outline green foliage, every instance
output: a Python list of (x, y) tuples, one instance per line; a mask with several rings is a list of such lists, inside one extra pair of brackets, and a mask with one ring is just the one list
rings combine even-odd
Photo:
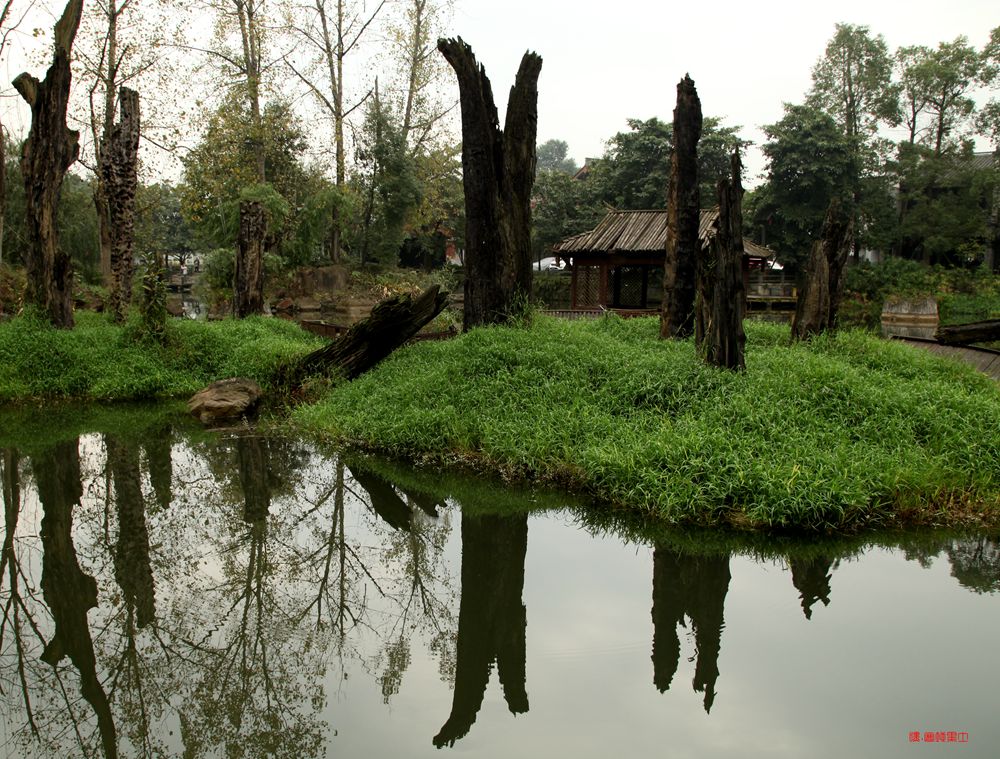
[(538, 145), (536, 149), (536, 167), (538, 172), (547, 171), (557, 171), (565, 174), (572, 175), (576, 173), (578, 168), (573, 158), (568, 158), (568, 144), (563, 140), (552, 139)]
[(592, 187), (589, 181), (581, 181), (562, 171), (550, 169), (544, 169), (537, 172), (532, 194), (533, 205), (532, 218), (532, 252), (535, 261), (547, 255), (552, 245), (570, 236), (592, 229), (606, 213), (605, 208), (596, 202), (592, 196)]
[(938, 510), (998, 507), (997, 462), (1000, 452), (1000, 389), (969, 368), (855, 331), (821, 337), (807, 344), (790, 344), (787, 326), (748, 323), (747, 373), (718, 372), (698, 361), (690, 342), (657, 340), (657, 320), (605, 319), (576, 323), (536, 317), (530, 329), (483, 328), (446, 343), (416, 345), (397, 353), (367, 375), (333, 390), (324, 402), (296, 410), (293, 419), (315, 432), (398, 455), (469, 464), (510, 478), (558, 483), (585, 491), (598, 500), (632, 507), (671, 522), (732, 523), (748, 526), (823, 528), (882, 524), (925, 517)]
[[(587, 179), (595, 200), (625, 210), (664, 208), (666, 204), (672, 146), (672, 123), (666, 123), (654, 117), (646, 121), (635, 119), (628, 119), (629, 131), (616, 133), (609, 141), (604, 157), (595, 163)], [(703, 121), (702, 134), (699, 144), (699, 173), (703, 207), (709, 207), (715, 203), (717, 180), (729, 176), (731, 152), (745, 143), (738, 136), (739, 127), (722, 127), (720, 118), (706, 117)]]
[(44, 321), (28, 314), (0, 324), (0, 401), (19, 401), (37, 398), (68, 398), (115, 401), (187, 396), (217, 379), (234, 376), (247, 376), (267, 388), (272, 387), (280, 367), (320, 345), (321, 341), (290, 322), (259, 317), (235, 321), (203, 322), (177, 319), (168, 323), (165, 346), (143, 339), (145, 329), (137, 314), (124, 326), (115, 326), (102, 315), (84, 312), (77, 314), (77, 327), (71, 331), (54, 329)]
[(827, 209), (832, 198), (847, 199), (856, 169), (851, 144), (842, 134), (832, 117), (817, 109), (806, 105), (785, 104), (785, 115), (779, 122), (763, 127), (769, 141), (762, 148), (769, 161), (767, 181), (754, 193), (753, 202), (748, 204), (747, 215), (752, 220), (753, 228), (765, 226), (768, 245), (776, 250), (782, 263), (797, 266), (806, 260), (812, 242), (819, 237)]

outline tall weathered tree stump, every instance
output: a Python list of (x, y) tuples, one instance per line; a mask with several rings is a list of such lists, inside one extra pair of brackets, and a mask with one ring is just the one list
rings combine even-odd
[(664, 276), (664, 295), (661, 314), (660, 338), (688, 337), (693, 330), (696, 287), (696, 260), (700, 246), (699, 238), (700, 200), (698, 177), (697, 146), (702, 127), (701, 105), (693, 81), (688, 75), (678, 83), (673, 125), (673, 147), (667, 204), (667, 237)]
[(23, 145), (21, 164), (26, 194), (26, 210), (29, 242), (26, 260), (27, 283), (25, 301), (38, 307), (58, 327), (73, 328), (72, 295), (72, 266), (68, 255), (59, 248), (56, 219), (63, 178), (79, 153), (79, 132), (67, 128), (66, 115), (71, 83), (70, 54), (82, 14), (82, 0), (70, 0), (55, 27), (54, 58), (42, 82), (27, 73), (20, 74), (12, 83), (31, 108), (32, 120), (28, 138)]
[(742, 233), (742, 206), (741, 165), (738, 152), (734, 152), (731, 161), (732, 180), (722, 179), (718, 183), (719, 214), (716, 233), (712, 238), (708, 249), (700, 252), (697, 261), (697, 280), (698, 298), (695, 337), (698, 348), (707, 363), (731, 370), (745, 369), (745, 335), (742, 324), (745, 312), (745, 291), (742, 271), (744, 252)]
[(110, 138), (101, 148), (100, 167), (104, 183), (109, 215), (111, 243), (111, 278), (110, 307), (115, 321), (122, 322), (132, 298), (132, 280), (134, 272), (133, 251), (139, 138), (140, 128), (139, 96), (136, 91), (123, 87), (119, 91), (120, 121), (113, 127)]
[(267, 222), (263, 205), (258, 201), (241, 201), (239, 227), (233, 289), (233, 314), (236, 319), (263, 313), (263, 290), (264, 268), (263, 257), (267, 231)]
[(835, 197), (829, 205), (820, 238), (813, 243), (804, 271), (792, 323), (792, 335), (794, 339), (806, 339), (812, 335), (835, 328), (842, 294), (844, 266), (852, 247), (853, 237), (853, 222)]
[(463, 152), (463, 178), (466, 213), (466, 240), (463, 326), (467, 330), (478, 325), (502, 323), (517, 315), (530, 300), (532, 276), (530, 248), (531, 207), (530, 203), (536, 165), (535, 147), (537, 127), (537, 81), (542, 63), (540, 55), (525, 52), (509, 97), (504, 129), (501, 133), (490, 82), (470, 46), (459, 39), (438, 39), (438, 48), (455, 71), (459, 83), (462, 118)]

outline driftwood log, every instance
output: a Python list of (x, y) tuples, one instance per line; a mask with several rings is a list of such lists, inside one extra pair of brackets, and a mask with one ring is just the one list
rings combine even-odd
[(135, 91), (123, 86), (119, 92), (120, 121), (113, 126), (109, 140), (101, 147), (100, 170), (103, 178), (109, 220), (111, 281), (110, 306), (115, 322), (123, 322), (132, 297), (132, 282), (134, 271), (133, 255), (137, 181), (138, 153), (140, 128), (139, 94)]
[(542, 57), (530, 52), (524, 54), (509, 97), (504, 129), (501, 133), (490, 82), (469, 45), (458, 39), (438, 39), (438, 49), (454, 70), (459, 84), (463, 143), (462, 161), (466, 217), (465, 279), (463, 325), (466, 330), (476, 326), (506, 322), (526, 306), (531, 296), (532, 275), (530, 234), (531, 222), (531, 194), (536, 170), (537, 81), (542, 65)]
[(972, 343), (1000, 341), (1000, 319), (995, 319), (956, 325), (940, 326), (935, 333), (935, 339), (940, 343), (948, 345), (967, 345)]
[(68, 129), (66, 119), (71, 80), (70, 60), (72, 46), (81, 20), (82, 0), (70, 0), (55, 27), (53, 61), (42, 81), (27, 73), (22, 73), (12, 83), (31, 108), (31, 128), (22, 149), (21, 166), (24, 181), (28, 234), (28, 249), (25, 260), (27, 281), (25, 301), (38, 307), (56, 327), (73, 328), (72, 293), (72, 270), (70, 258), (59, 246), (56, 219), (63, 178), (79, 155), (79, 132)]
[(678, 83), (673, 125), (673, 146), (667, 204), (667, 237), (664, 273), (664, 294), (660, 324), (660, 338), (687, 337), (692, 333), (694, 322), (694, 307), (696, 295), (696, 258), (699, 252), (700, 195), (698, 177), (697, 146), (702, 127), (701, 105), (693, 81), (688, 75)]
[(411, 338), (427, 323), (443, 310), (449, 296), (434, 285), (415, 298), (408, 294), (392, 297), (381, 302), (374, 307), (369, 317), (353, 325), (346, 334), (306, 356), (290, 370), (285, 382), (292, 388), (300, 386), (307, 376), (322, 373), (335, 373), (347, 379), (353, 379), (370, 369)]
[(695, 339), (699, 351), (708, 364), (732, 370), (745, 370), (745, 334), (743, 328), (745, 305), (745, 292), (742, 270), (744, 250), (742, 232), (742, 206), (741, 165), (738, 152), (734, 152), (731, 159), (732, 178), (719, 180), (717, 187), (719, 206), (718, 227), (707, 249), (700, 252), (697, 261), (697, 298)]
[(804, 273), (791, 326), (793, 339), (806, 339), (812, 335), (835, 328), (842, 294), (844, 266), (852, 247), (853, 235), (853, 221), (841, 206), (840, 202), (834, 197), (828, 208), (820, 239), (813, 243)]

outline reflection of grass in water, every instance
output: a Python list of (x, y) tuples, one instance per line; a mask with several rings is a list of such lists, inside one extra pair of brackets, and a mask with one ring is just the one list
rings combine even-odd
[(0, 407), (0, 446), (16, 448), (26, 453), (44, 450), (59, 442), (75, 439), (82, 435), (95, 432), (106, 433), (127, 441), (143, 442), (152, 430), (158, 430), (168, 426), (181, 426), (196, 434), (202, 429), (186, 412), (182, 402), (119, 404), (112, 407), (97, 404), (57, 403), (48, 402), (44, 406), (24, 405)]
[(368, 374), (331, 392), (322, 402), (295, 411), (292, 419), (315, 433), (394, 455), (447, 464), (461, 464), (505, 479), (561, 485), (607, 503), (636, 509), (670, 522), (820, 530), (914, 524), (953, 524), (1000, 517), (1000, 391), (992, 381), (968, 368), (858, 331), (819, 337), (806, 344), (789, 344), (787, 326), (748, 323), (747, 372), (739, 374), (718, 371), (700, 362), (690, 341), (659, 341), (656, 320), (569, 322), (539, 317), (530, 329), (482, 328), (447, 343), (417, 345), (401, 351)]

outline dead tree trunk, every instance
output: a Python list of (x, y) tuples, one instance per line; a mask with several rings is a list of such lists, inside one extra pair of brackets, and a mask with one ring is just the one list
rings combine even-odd
[(267, 228), (264, 206), (258, 201), (240, 201), (240, 218), (233, 290), (233, 314), (237, 319), (263, 313), (263, 257)]
[(820, 332), (835, 329), (841, 296), (844, 265), (852, 247), (853, 225), (848, 214), (844, 212), (838, 200), (834, 199), (830, 203), (819, 240), (814, 242), (805, 268), (792, 322), (792, 339), (805, 339)]
[(133, 247), (137, 182), (138, 149), (140, 132), (139, 94), (135, 90), (123, 87), (119, 90), (120, 122), (113, 127), (109, 140), (102, 146), (100, 168), (102, 174), (109, 214), (111, 243), (111, 281), (110, 306), (115, 321), (123, 323), (126, 311), (132, 300), (132, 282), (134, 271)]
[(957, 325), (940, 326), (935, 334), (935, 339), (942, 344), (953, 345), (967, 345), (972, 343), (1000, 341), (1000, 318)]
[(509, 97), (504, 130), (500, 131), (497, 111), (485, 69), (479, 65), (470, 46), (459, 39), (439, 39), (438, 48), (455, 71), (459, 83), (463, 141), (463, 178), (466, 212), (466, 246), (463, 326), (466, 330), (479, 325), (505, 323), (522, 312), (530, 298), (532, 277), (530, 247), (531, 208), (530, 199), (536, 169), (537, 86), (542, 60), (537, 54), (525, 52)]
[(12, 83), (31, 108), (32, 120), (28, 138), (23, 145), (21, 164), (26, 193), (26, 210), (29, 241), (26, 264), (27, 283), (25, 301), (36, 306), (58, 327), (73, 328), (72, 295), (72, 268), (68, 255), (59, 248), (56, 221), (63, 177), (79, 154), (79, 132), (67, 128), (66, 115), (71, 83), (70, 54), (82, 13), (82, 0), (70, 0), (55, 27), (53, 61), (42, 82), (27, 73), (22, 73)]
[(298, 387), (307, 376), (319, 373), (335, 373), (346, 379), (353, 379), (374, 366), (416, 334), (418, 330), (441, 312), (447, 303), (448, 295), (434, 285), (415, 298), (407, 294), (386, 299), (375, 306), (368, 318), (353, 325), (348, 332), (328, 345), (305, 356), (290, 372), (285, 382), (291, 387)]
[(745, 334), (743, 328), (745, 305), (745, 294), (742, 270), (744, 251), (742, 234), (741, 185), (741, 165), (738, 152), (734, 152), (731, 161), (732, 180), (722, 179), (718, 184), (719, 215), (716, 232), (707, 251), (699, 252), (697, 269), (698, 297), (696, 333), (696, 343), (706, 362), (719, 367), (734, 370), (745, 370)]
[(697, 156), (697, 145), (702, 130), (702, 115), (700, 102), (693, 81), (688, 75), (678, 83), (673, 126), (673, 147), (667, 204), (667, 237), (664, 276), (664, 294), (660, 324), (660, 338), (687, 337), (693, 330), (696, 287), (696, 261), (700, 246), (699, 238), (700, 202)]

